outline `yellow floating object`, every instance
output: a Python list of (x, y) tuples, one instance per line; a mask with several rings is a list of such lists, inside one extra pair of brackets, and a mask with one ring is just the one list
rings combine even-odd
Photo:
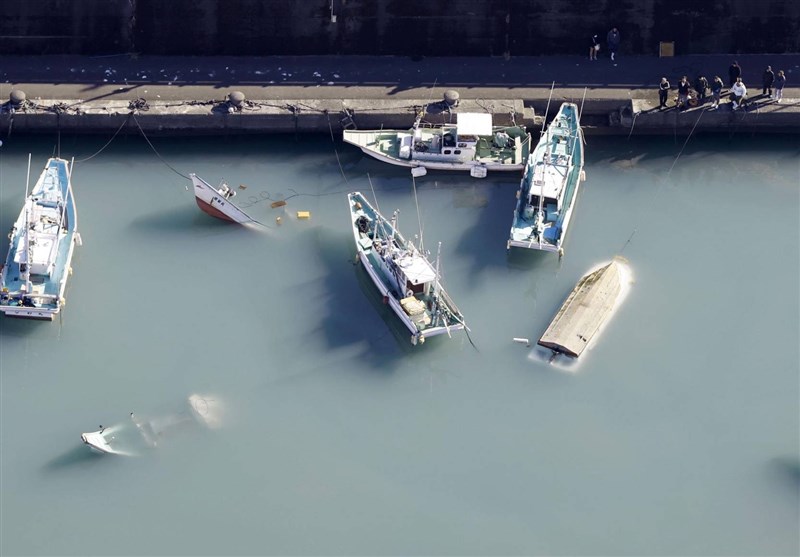
[(309, 211), (297, 211), (297, 218), (300, 219), (309, 219), (311, 215)]

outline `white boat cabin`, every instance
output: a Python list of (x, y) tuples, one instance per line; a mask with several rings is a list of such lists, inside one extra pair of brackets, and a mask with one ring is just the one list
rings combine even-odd
[[(463, 162), (475, 160), (480, 138), (489, 138), (493, 136), (492, 115), (481, 113), (462, 113), (457, 115), (457, 123), (453, 125), (445, 125), (439, 128), (428, 128), (416, 127), (409, 132), (402, 132), (398, 134), (400, 148), (399, 153), (400, 158), (406, 160), (454, 162)], [(497, 147), (504, 148), (512, 144), (512, 139), (504, 132), (498, 132), (493, 140)]]
[(30, 274), (41, 276), (52, 277), (58, 252), (59, 235), (62, 233), (60, 223), (63, 216), (63, 207), (58, 201), (47, 199), (34, 199), (26, 209), (27, 213), (26, 224), (29, 227), (26, 234), (21, 239), (22, 244), (15, 254), (14, 261), (20, 266), (21, 272), (24, 272), (26, 264)]
[(527, 219), (531, 219), (540, 206), (544, 209), (546, 221), (555, 221), (562, 206), (567, 180), (572, 164), (572, 158), (567, 151), (567, 144), (568, 138), (564, 136), (555, 136), (548, 152), (544, 153), (543, 160), (537, 162), (532, 171), (531, 183), (523, 217)]

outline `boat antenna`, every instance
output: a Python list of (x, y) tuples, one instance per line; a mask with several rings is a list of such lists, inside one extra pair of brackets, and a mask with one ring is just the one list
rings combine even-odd
[(586, 93), (588, 88), (587, 89), (585, 86), (583, 95), (579, 112), (579, 120), (581, 116), (582, 118), (582, 112), (585, 100)]
[(31, 160), (31, 155), (29, 152), (29, 155), (27, 171), (26, 186), (25, 197), (27, 200), (29, 188), (30, 170)]
[(542, 125), (542, 130), (540, 131), (540, 135), (544, 133), (547, 120), (547, 115), (548, 117), (550, 103), (551, 101), (555, 83), (554, 80), (551, 85), (550, 93), (549, 95), (543, 122)]
[[(375, 205), (375, 209), (378, 214), (382, 216), (383, 214), (380, 209), (375, 191), (369, 173), (367, 175), (368, 181), (372, 192)], [(376, 225), (380, 227), (382, 236), (386, 237), (385, 222), (385, 218), (376, 219), (377, 223)], [(394, 229), (392, 232), (392, 241), (394, 238)], [(397, 225), (395, 224), (393, 227)]]
[(412, 185), (413, 189), (417, 215), (418, 216), (419, 236), (419, 251), (424, 253), (423, 232), (420, 213), (415, 180), (415, 178), (412, 174)]
[(438, 80), (438, 76), (434, 81), (429, 91), (429, 95), (427, 103), (423, 105), (421, 114), (418, 114), (415, 123), (414, 127), (417, 128), (422, 118), (427, 112), (427, 107), (432, 101), (432, 97), (434, 89)]

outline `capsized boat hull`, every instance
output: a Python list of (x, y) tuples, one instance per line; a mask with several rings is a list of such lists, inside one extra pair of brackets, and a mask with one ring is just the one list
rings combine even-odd
[(233, 196), (220, 191), (213, 187), (195, 174), (189, 175), (192, 182), (196, 202), (199, 208), (204, 212), (209, 215), (219, 219), (240, 224), (253, 222), (253, 219), (241, 209), (229, 200)]
[(583, 169), (584, 153), (583, 136), (579, 120), (578, 107), (573, 103), (562, 103), (558, 113), (529, 156), (517, 194), (517, 200), (507, 246), (508, 250), (512, 247), (562, 253), (567, 231), (576, 206), (580, 184), (586, 178)]
[(403, 238), (393, 225), (375, 210), (358, 191), (348, 194), (353, 233), (359, 261), (384, 300), (411, 335), (412, 344), (424, 342), (426, 338), (452, 333), (466, 328), (463, 316), (438, 281), (438, 277), (429, 262)]
[(0, 276), (0, 311), (9, 317), (52, 321), (65, 305), (64, 296), (68, 280), (72, 270), (71, 265), (75, 244), (80, 245), (81, 241), (77, 229), (77, 214), (71, 184), (71, 170), (68, 161), (58, 158), (50, 158), (40, 176), (26, 199), (22, 209), (9, 235), (9, 249)]

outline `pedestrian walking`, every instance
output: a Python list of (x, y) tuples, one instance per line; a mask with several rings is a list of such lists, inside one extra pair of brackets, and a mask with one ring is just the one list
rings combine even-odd
[(733, 109), (735, 110), (741, 107), (743, 107), (746, 101), (747, 90), (740, 76), (734, 84), (730, 89), (732, 104)]
[(667, 101), (668, 95), (670, 88), (670, 84), (666, 77), (662, 77), (659, 86), (659, 109), (667, 108)]
[(710, 88), (712, 97), (712, 109), (717, 109), (720, 101), (721, 93), (724, 85), (722, 80), (720, 76), (715, 76), (712, 81)]
[(775, 80), (775, 76), (771, 68), (771, 66), (767, 66), (762, 76), (762, 86), (763, 84), (762, 96), (772, 96), (772, 87)]
[(678, 87), (678, 91), (677, 108), (681, 110), (685, 109), (688, 103), (689, 95), (690, 85), (686, 76), (682, 76), (679, 82)]
[(607, 33), (607, 45), (610, 53), (610, 57), (613, 62), (615, 59), (615, 55), (619, 47), (621, 39), (620, 33), (616, 27), (614, 27)]
[(729, 81), (729, 87), (733, 87), (737, 80), (737, 78), (740, 78), (742, 74), (742, 70), (737, 61), (735, 61), (728, 67)]
[(593, 34), (590, 39), (589, 50), (589, 60), (597, 60), (597, 53), (599, 52), (600, 48), (599, 38), (597, 34)]
[(699, 104), (704, 104), (706, 96), (706, 92), (708, 88), (708, 80), (703, 76), (701, 75), (696, 78), (694, 85), (694, 88), (698, 96), (698, 100)]
[(777, 103), (780, 103), (783, 95), (783, 90), (786, 80), (786, 78), (783, 70), (779, 70), (775, 79), (774, 86), (774, 97)]

